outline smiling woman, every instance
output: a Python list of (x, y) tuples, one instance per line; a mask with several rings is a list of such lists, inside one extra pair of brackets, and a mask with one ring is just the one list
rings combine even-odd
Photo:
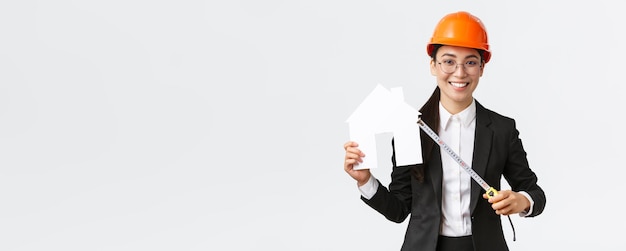
[[(436, 48), (432, 53), (435, 55), (431, 61), (431, 74), (436, 77), (438, 87), (442, 93), (440, 101), (443, 105), (450, 113), (455, 114), (460, 112), (469, 106), (473, 100), (473, 93), (477, 86), (480, 78), (483, 72), (482, 62), (480, 62), (480, 51), (470, 48), (444, 45)], [(464, 67), (457, 67), (460, 63)], [(457, 63), (460, 58), (463, 62)], [(443, 66), (441, 62), (444, 62)]]
[[(514, 120), (494, 112), (482, 106), (473, 96), (484, 71), (484, 66), (491, 58), (486, 31), (480, 19), (467, 12), (462, 11), (449, 14), (442, 18), (436, 28), (427, 49), (430, 59), (430, 72), (436, 78), (437, 86), (433, 94), (421, 109), (421, 120), (434, 126), (441, 140), (448, 143), (451, 150), (472, 166), (475, 172), (498, 191), (493, 197), (483, 194), (479, 185), (472, 182), (470, 175), (462, 170), (454, 158), (448, 155), (422, 132), (421, 141), (423, 163), (399, 166), (395, 162), (396, 147), (392, 141), (392, 178), (388, 189), (366, 169), (355, 170), (353, 166), (362, 162), (365, 155), (358, 147), (358, 143), (350, 141), (344, 144), (345, 153), (344, 170), (356, 181), (364, 202), (390, 220), (399, 223), (411, 215), (402, 250), (465, 251), (508, 250), (499, 215), (518, 214), (523, 217), (533, 217), (542, 213), (546, 202), (544, 191), (537, 183), (537, 177), (530, 168)], [(502, 176), (508, 181), (512, 189), (500, 190)]]
[[(510, 225), (502, 216), (502, 228), (509, 250), (626, 250), (620, 231), (596, 231), (626, 224), (626, 217), (608, 212), (600, 203), (615, 201), (615, 191), (622, 191), (626, 168), (621, 168), (626, 136), (622, 121), (626, 86), (619, 73), (624, 71), (626, 33), (622, 32), (626, 17), (618, 1), (357, 1), (178, 1), (125, 0), (121, 1), (0, 1), (0, 223), (0, 250), (151, 250), (299, 250), (399, 250), (406, 235), (408, 245), (427, 230), (417, 232), (414, 222), (433, 217), (428, 223), (442, 225), (442, 204), (458, 194), (443, 192), (444, 170), (434, 146), (429, 164), (406, 168), (398, 151), (392, 187), (392, 149), (405, 149), (397, 136), (390, 148), (391, 137), (384, 134), (375, 146), (381, 164), (370, 173), (397, 196), (432, 208), (403, 208), (411, 214), (400, 224), (392, 223), (358, 199), (361, 194), (352, 177), (339, 168), (346, 152), (339, 147), (350, 137), (345, 120), (376, 84), (391, 88), (402, 87), (404, 102), (422, 113), (429, 126), (441, 135), (461, 127), (460, 155), (473, 150), (472, 167), (489, 174), (522, 169), (496, 169), (510, 164), (490, 157), (508, 155), (498, 117), (477, 109), (474, 148), (465, 148), (465, 125), (447, 117), (449, 107), (439, 106), (445, 94), (431, 74), (431, 59), (436, 57), (436, 71), (450, 88), (470, 88), (473, 68), (458, 50), (444, 62), (442, 45), (468, 48), (490, 53), (490, 60), (478, 60), (482, 75), (472, 97), (480, 104), (515, 118), (531, 167), (550, 200), (540, 218), (526, 219), (511, 214), (517, 238), (514, 242)], [(431, 40), (433, 29), (445, 14), (463, 9), (480, 18), (488, 33), (488, 43), (476, 47)], [(474, 217), (471, 241), (484, 246), (480, 228), (497, 225), (498, 219)], [(497, 212), (485, 206), (478, 190), (469, 199), (472, 216)], [(367, 162), (375, 155), (358, 142)], [(534, 201), (533, 213), (540, 211), (540, 200), (529, 193)], [(413, 191), (404, 190), (402, 179), (410, 180)], [(431, 41), (438, 54), (424, 53)], [(434, 246), (440, 232), (437, 228), (429, 240)], [(515, 190), (503, 178), (501, 190)], [(443, 68), (446, 63), (455, 65), (453, 72)], [(386, 197), (379, 191), (370, 201)], [(497, 234), (489, 242), (502, 243)], [(490, 186), (495, 178), (484, 174)], [(567, 227), (574, 221), (585, 227)], [(522, 157), (518, 150), (511, 159)], [(424, 144), (431, 140), (422, 134)]]

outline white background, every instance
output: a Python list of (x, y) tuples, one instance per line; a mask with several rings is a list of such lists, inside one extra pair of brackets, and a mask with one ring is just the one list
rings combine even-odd
[[(0, 250), (399, 250), (407, 223), (394, 224), (361, 202), (355, 182), (343, 171), (343, 143), (349, 139), (346, 119), (378, 82), (388, 87), (402, 87), (409, 104), (419, 108), (434, 89), (435, 79), (430, 75), (425, 47), (438, 20), (446, 14), (464, 9), (480, 17), (487, 27), (493, 54), (474, 96), (484, 105), (516, 120), (531, 165), (548, 197), (544, 214), (530, 220), (512, 216), (518, 237), (514, 243), (508, 221), (503, 217), (504, 232), (511, 250), (624, 250), (623, 183), (624, 122), (625, 17), (619, 3), (610, 1), (277, 1), (116, 1), (31, 1), (0, 2)], [(386, 185), (389, 181), (390, 169), (382, 167), (373, 171)]]

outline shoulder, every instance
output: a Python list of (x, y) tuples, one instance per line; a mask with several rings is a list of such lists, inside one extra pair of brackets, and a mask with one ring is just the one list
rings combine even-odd
[(498, 128), (515, 128), (515, 120), (511, 117), (501, 114), (485, 107), (476, 100), (476, 110), (477, 122), (482, 122), (486, 124), (491, 124)]

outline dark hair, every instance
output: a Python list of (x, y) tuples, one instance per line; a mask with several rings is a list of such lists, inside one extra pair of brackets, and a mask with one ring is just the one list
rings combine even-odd
[[(437, 86), (425, 104), (419, 110), (421, 114), (421, 119), (438, 133), (438, 131), (440, 124), (439, 107), (440, 95), (440, 88)], [(423, 164), (417, 165), (412, 168), (412, 173), (419, 183), (423, 182), (424, 176), (424, 168), (430, 164), (430, 159), (432, 155), (432, 151), (434, 150), (436, 145), (424, 131), (420, 130), (420, 134), (422, 149)]]
[[(434, 44), (433, 47), (433, 49), (430, 56), (433, 60), (436, 59), (436, 55), (439, 48), (443, 46), (442, 44)], [(481, 58), (480, 57), (482, 63), (483, 61), (484, 63), (484, 59), (485, 51), (480, 49), (476, 49), (478, 52)]]

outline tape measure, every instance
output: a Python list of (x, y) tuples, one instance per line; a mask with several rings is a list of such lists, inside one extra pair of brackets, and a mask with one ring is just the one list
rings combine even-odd
[(487, 184), (487, 182), (479, 175), (465, 162), (442, 140), (438, 136), (426, 123), (419, 118), (417, 122), (421, 129), (433, 139), (440, 147), (442, 149), (446, 152), (459, 164), (461, 168), (468, 172), (471, 177), (475, 181), (485, 190), (488, 197), (490, 198), (498, 194), (497, 190)]
[[(440, 139), (436, 133), (423, 121), (419, 117), (417, 123), (423, 131), (427, 134), (446, 152), (459, 164), (461, 168), (468, 172), (471, 177), (475, 181), (485, 190), (488, 197), (490, 198), (498, 194), (497, 190), (487, 184), (487, 182), (479, 175), (465, 162), (461, 159), (459, 155), (454, 152), (444, 141)], [(513, 241), (517, 240), (516, 239), (515, 229), (512, 221), (509, 214), (507, 216), (509, 221), (513, 232)]]

